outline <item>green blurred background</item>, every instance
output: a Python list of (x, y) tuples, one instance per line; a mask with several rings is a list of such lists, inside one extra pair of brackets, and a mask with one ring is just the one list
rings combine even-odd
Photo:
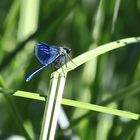
[[(29, 139), (29, 135), (34, 140), (39, 140), (40, 131), (44, 108), (44, 102), (14, 97), (4, 94), (5, 93), (11, 93), (11, 90), (21, 90), (35, 92), (42, 94), (47, 94), (50, 79), (51, 67), (47, 68), (34, 77), (31, 82), (26, 83), (25, 80), (28, 74), (32, 73), (36, 69), (41, 66), (34, 55), (34, 44), (39, 41), (59, 46), (65, 46), (72, 49), (71, 57), (73, 58), (81, 54), (102, 44), (128, 37), (140, 36), (140, 0), (83, 0), (10, 0), (0, 0), (0, 94), (0, 121), (0, 140), (9, 140), (16, 139), (16, 136), (22, 136), (22, 138), (17, 138), (19, 140)], [(140, 91), (139, 87), (140, 83), (140, 48), (134, 45), (128, 46), (110, 52), (103, 55), (76, 69), (68, 74), (64, 95), (65, 98), (67, 98), (90, 103), (101, 104), (109, 98), (112, 97), (112, 99), (105, 103), (107, 106), (136, 113), (140, 113)], [(140, 125), (139, 121), (135, 121), (110, 115), (93, 112), (92, 113), (85, 110), (63, 106), (64, 112), (67, 117), (69, 124), (69, 134), (67, 130), (62, 130), (59, 124), (58, 126), (55, 138), (57, 140), (140, 140)]]

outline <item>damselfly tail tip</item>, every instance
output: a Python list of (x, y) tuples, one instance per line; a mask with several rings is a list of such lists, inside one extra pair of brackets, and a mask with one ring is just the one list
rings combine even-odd
[(32, 79), (29, 77), (28, 77), (26, 78), (26, 82), (28, 82)]

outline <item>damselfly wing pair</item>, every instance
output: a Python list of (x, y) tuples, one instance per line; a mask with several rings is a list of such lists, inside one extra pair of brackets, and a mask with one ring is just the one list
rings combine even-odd
[(69, 54), (71, 50), (69, 48), (61, 47), (53, 46), (52, 44), (52, 46), (42, 42), (38, 42), (37, 44), (36, 42), (35, 49), (35, 55), (36, 57), (43, 66), (38, 69), (30, 75), (28, 76), (26, 80), (27, 82), (31, 80), (33, 77), (34, 76), (39, 72), (50, 64), (54, 64), (54, 68), (57, 69), (61, 67), (62, 65), (66, 64), (67, 59), (65, 58), (69, 57), (70, 58)]

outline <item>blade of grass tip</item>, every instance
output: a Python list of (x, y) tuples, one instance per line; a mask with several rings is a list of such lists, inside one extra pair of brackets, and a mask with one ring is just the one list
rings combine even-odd
[(38, 100), (42, 101), (46, 101), (45, 97), (41, 96), (37, 93), (34, 93), (22, 91), (17, 90), (19, 91), (17, 91), (12, 95), (16, 96), (30, 99)]
[(64, 105), (72, 106), (76, 107), (75, 106), (80, 108), (94, 111), (105, 113), (115, 115), (122, 117), (124, 117), (136, 120), (140, 117), (140, 115), (138, 114), (125, 111), (122, 111), (120, 110), (107, 107), (105, 107), (93, 104), (86, 103), (72, 100), (64, 99), (62, 101), (63, 106)]
[[(126, 87), (126, 88), (119, 91), (117, 92), (119, 93), (117, 93), (113, 96), (105, 100), (104, 100), (97, 105), (106, 105), (114, 101), (115, 101), (117, 100), (115, 99), (120, 100), (126, 97), (126, 95), (126, 94), (128, 91), (131, 93), (127, 93), (130, 95), (127, 95), (128, 96), (134, 95), (140, 92), (140, 90), (135, 92), (136, 91), (132, 91), (135, 90), (135, 88), (139, 88), (139, 83), (140, 85), (139, 81), (138, 81), (134, 83), (128, 87)], [(93, 116), (92, 117), (94, 116), (92, 115), (96, 115), (91, 111), (88, 112), (81, 116), (71, 121), (70, 126), (66, 129), (69, 129), (72, 125), (76, 125), (78, 122), (87, 117)], [(122, 96), (122, 94), (125, 94), (125, 96)], [(130, 91), (128, 90), (132, 90)]]

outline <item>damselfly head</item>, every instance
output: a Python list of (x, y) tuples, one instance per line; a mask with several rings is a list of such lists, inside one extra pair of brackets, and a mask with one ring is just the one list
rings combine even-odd
[(71, 49), (67, 48), (63, 48), (66, 52), (68, 55), (71, 51)]

